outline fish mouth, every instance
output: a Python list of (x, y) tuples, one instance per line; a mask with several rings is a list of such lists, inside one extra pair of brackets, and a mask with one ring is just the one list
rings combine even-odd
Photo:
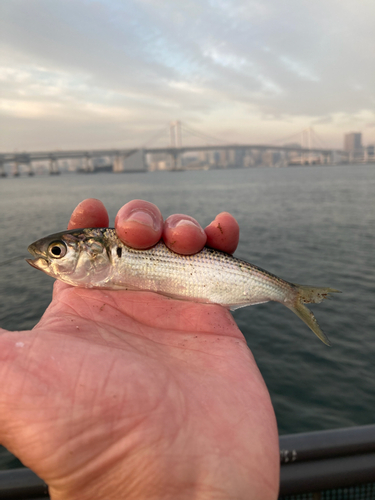
[(46, 260), (46, 259), (41, 258), (38, 258), (34, 259), (25, 259), (25, 261), (33, 267), (39, 270), (44, 269), (47, 267), (48, 267), (48, 263)]
[(33, 267), (39, 270), (45, 270), (48, 266), (49, 268), (49, 263), (48, 261), (42, 253), (32, 244), (28, 248), (29, 253), (34, 257), (36, 258), (32, 259), (25, 259), (27, 263), (31, 265)]

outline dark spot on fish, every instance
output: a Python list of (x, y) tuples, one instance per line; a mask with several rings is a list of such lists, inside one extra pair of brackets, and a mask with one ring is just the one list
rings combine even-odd
[(121, 247), (117, 247), (117, 254), (118, 258), (121, 258), (122, 254), (122, 249)]
[(223, 230), (220, 224), (221, 223), (218, 223), (217, 227), (220, 231), (222, 235), (223, 234)]

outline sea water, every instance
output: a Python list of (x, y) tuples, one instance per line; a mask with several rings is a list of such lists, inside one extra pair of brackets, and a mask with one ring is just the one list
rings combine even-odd
[[(45, 176), (0, 178), (0, 263), (17, 255), (27, 255), (27, 245), (41, 237), (65, 229), (71, 213), (78, 203), (89, 196), (101, 199), (107, 207), (112, 226), (117, 210), (125, 203), (137, 197), (158, 204), (165, 218), (172, 213), (184, 213), (195, 217), (204, 227), (221, 211), (228, 211), (236, 217), (241, 229), (240, 242), (236, 255), (289, 281), (302, 284), (333, 287), (342, 291), (331, 300), (312, 307), (320, 324), (331, 340), (332, 348), (321, 343), (301, 320), (280, 304), (268, 303), (234, 311), (234, 316), (253, 353), (268, 387), (275, 408), (280, 434), (319, 430), (374, 423), (375, 375), (375, 165), (349, 165), (345, 166), (322, 166), (170, 172)], [(37, 323), (51, 299), (53, 279), (32, 268), (22, 260), (0, 267), (0, 327), (11, 330), (30, 329)], [(0, 447), (0, 468), (14, 467), (19, 464)]]

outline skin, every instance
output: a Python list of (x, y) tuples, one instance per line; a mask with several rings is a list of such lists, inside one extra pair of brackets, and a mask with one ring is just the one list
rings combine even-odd
[[(56, 281), (52, 301), (39, 323), (31, 331), (11, 332), (0, 330), (0, 442), (47, 482), (52, 500), (119, 500), (123, 499), (152, 500), (274, 500), (278, 497), (279, 474), (278, 436), (275, 418), (267, 389), (245, 340), (228, 311), (220, 306), (173, 300), (148, 292), (81, 290)], [(238, 244), (238, 224), (229, 214), (219, 214), (204, 232), (197, 222), (184, 215), (173, 216), (164, 223), (156, 206), (136, 199), (121, 209), (116, 219), (116, 228), (120, 237), (133, 247), (142, 248), (155, 244), (162, 234), (168, 246), (189, 253), (199, 250), (206, 235), (210, 245), (225, 251), (233, 250)], [(99, 200), (85, 200), (74, 210), (68, 228), (101, 226), (109, 219), (105, 209)]]

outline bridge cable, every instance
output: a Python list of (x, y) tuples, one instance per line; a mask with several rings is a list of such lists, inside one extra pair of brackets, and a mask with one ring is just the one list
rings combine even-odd
[(158, 139), (164, 135), (164, 136), (168, 135), (166, 133), (167, 131), (165, 127), (162, 129), (157, 129), (159, 130), (155, 133), (146, 141), (141, 145), (141, 148), (147, 148), (150, 144), (154, 142)]
[(207, 140), (217, 142), (224, 144), (227, 144), (227, 142), (221, 139), (203, 133), (187, 125), (183, 124), (180, 125), (182, 125), (182, 129), (189, 133), (190, 134), (207, 141)]
[(300, 131), (300, 133), (296, 133), (292, 135), (288, 136), (286, 136), (275, 141), (271, 141), (273, 142), (269, 145), (278, 145), (278, 143), (283, 142), (296, 138), (297, 139), (298, 137), (298, 142), (300, 141), (301, 133)]
[(312, 129), (313, 135), (313, 142), (314, 140), (319, 142), (321, 147), (322, 145), (324, 149), (329, 149), (327, 145), (321, 137), (316, 133), (314, 129)]

